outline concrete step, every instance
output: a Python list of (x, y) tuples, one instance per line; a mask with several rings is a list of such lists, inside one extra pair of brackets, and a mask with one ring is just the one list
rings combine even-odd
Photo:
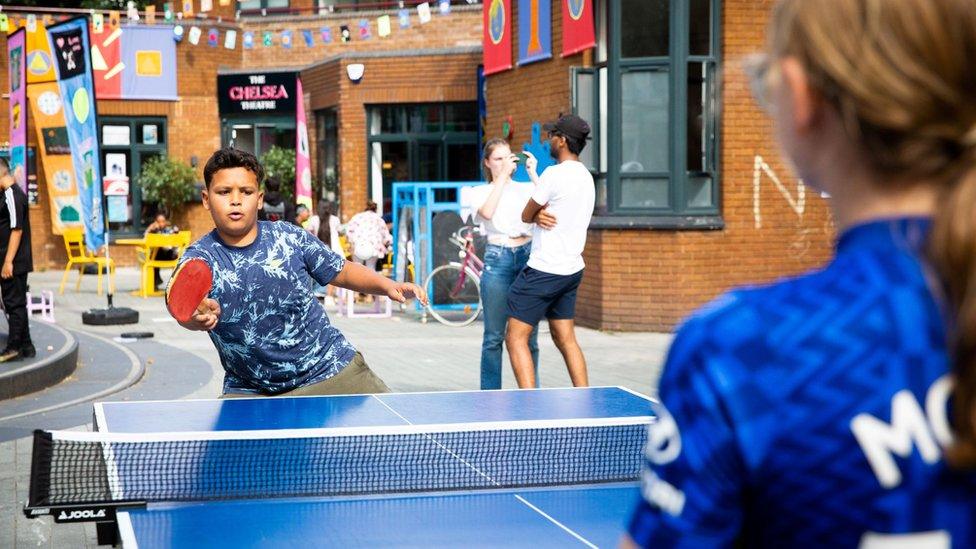
[[(0, 401), (7, 400), (39, 391), (57, 384), (73, 373), (77, 365), (78, 345), (77, 340), (71, 333), (55, 324), (39, 321), (30, 321), (31, 336), (38, 355), (29, 359), (23, 359), (0, 364)], [(6, 345), (6, 337), (0, 347)]]

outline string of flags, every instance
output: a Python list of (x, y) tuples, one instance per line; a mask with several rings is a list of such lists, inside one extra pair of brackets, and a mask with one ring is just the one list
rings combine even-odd
[[(355, 23), (326, 26), (315, 29), (287, 29), (279, 31), (239, 31), (235, 29), (223, 29), (223, 48), (236, 49), (240, 32), (240, 43), (244, 49), (253, 49), (259, 44), (267, 49), (276, 44), (285, 49), (292, 49), (296, 40), (300, 38), (307, 48), (314, 48), (318, 40), (321, 44), (332, 44), (335, 38), (338, 43), (371, 39), (375, 28), (376, 35), (385, 39), (393, 34), (394, 20), (388, 13), (373, 20), (361, 18)], [(162, 10), (163, 23), (173, 25), (173, 39), (179, 43), (185, 38), (189, 44), (197, 46), (205, 36), (208, 47), (218, 47), (221, 43), (221, 29), (214, 27), (204, 28), (187, 20), (197, 13), (205, 14), (213, 9), (214, 0), (199, 0), (199, 12), (194, 11), (194, 0), (182, 0), (178, 2), (164, 2)], [(27, 14), (23, 20), (15, 21), (6, 13), (0, 12), (0, 32), (11, 32), (22, 26), (26, 26), (29, 32), (34, 32), (38, 23), (46, 26), (55, 22), (51, 14), (44, 14), (39, 22), (36, 14)], [(415, 5), (416, 18), (422, 26), (432, 21), (433, 3), (441, 16), (451, 14), (451, 0), (432, 0)], [(111, 30), (117, 28), (122, 24), (122, 13), (118, 10), (109, 10), (107, 17), (104, 13), (91, 10), (91, 24), (95, 33), (101, 33), (107, 24)], [(133, 1), (128, 1), (125, 15), (129, 24), (141, 22), (147, 25), (155, 25), (157, 21), (156, 5), (147, 5), (144, 9), (144, 20)], [(411, 10), (401, 7), (396, 14), (396, 26), (402, 30), (411, 28)], [(221, 6), (229, 6), (233, 0), (215, 0)]]

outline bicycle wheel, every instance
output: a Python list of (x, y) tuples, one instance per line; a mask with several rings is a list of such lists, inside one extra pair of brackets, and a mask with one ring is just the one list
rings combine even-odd
[(458, 327), (465, 326), (473, 322), (481, 312), (482, 305), (480, 297), (479, 277), (470, 269), (464, 269), (462, 278), (462, 265), (455, 263), (439, 266), (431, 272), (427, 279), (425, 286), (429, 301), (428, 310), (434, 318), (445, 325)]

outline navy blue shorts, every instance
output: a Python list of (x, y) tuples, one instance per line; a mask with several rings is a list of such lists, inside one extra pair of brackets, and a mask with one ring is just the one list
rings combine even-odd
[(536, 270), (528, 266), (519, 273), (509, 289), (508, 300), (508, 316), (534, 326), (543, 318), (554, 319), (573, 319), (575, 315), (575, 307), (577, 291), (583, 276), (583, 269), (571, 275), (555, 275)]

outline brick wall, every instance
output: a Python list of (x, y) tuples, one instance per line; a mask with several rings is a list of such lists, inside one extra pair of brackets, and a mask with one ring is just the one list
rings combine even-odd
[[(794, 200), (798, 195), (797, 182), (781, 161), (772, 140), (770, 123), (753, 104), (745, 78), (737, 66), (743, 55), (763, 48), (765, 23), (773, 2), (769, 0), (724, 0), (722, 14), (723, 47), (721, 165), (720, 182), (725, 229), (718, 231), (626, 230), (590, 230), (584, 258), (588, 266), (578, 301), (578, 320), (581, 324), (609, 330), (670, 330), (689, 312), (732, 286), (770, 281), (824, 264), (830, 258), (833, 229), (826, 203), (808, 188), (803, 207), (794, 209), (764, 172), (759, 177), (759, 207), (761, 226), (757, 227), (754, 198), (755, 159), (761, 155)], [(500, 135), (503, 119), (513, 117), (515, 147), (529, 140), (530, 123), (547, 120), (570, 107), (569, 67), (583, 65), (583, 54), (561, 59), (561, 5), (552, 3), (553, 58), (489, 76), (487, 135)], [(512, 5), (513, 36), (517, 36), (518, 7), (515, 1)], [(513, 60), (517, 58), (517, 40), (513, 40)]]
[[(366, 136), (366, 105), (377, 104), (424, 102), (475, 101), (477, 96), (476, 68), (481, 60), (481, 52), (473, 53), (408, 57), (358, 58), (351, 56), (312, 68), (303, 73), (303, 81), (323, 92), (314, 96), (311, 107), (316, 110), (338, 105), (340, 156), (339, 184), (342, 207), (341, 215), (344, 221), (364, 208), (369, 194), (368, 156)], [(366, 67), (365, 75), (359, 83), (353, 83), (345, 77), (346, 65), (358, 62), (364, 63)]]

